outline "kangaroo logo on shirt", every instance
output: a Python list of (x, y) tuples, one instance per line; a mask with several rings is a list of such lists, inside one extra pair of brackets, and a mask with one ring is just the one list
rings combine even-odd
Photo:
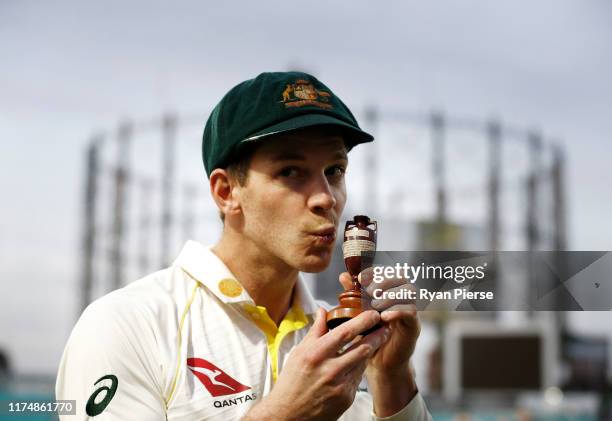
[(211, 395), (214, 397), (235, 394), (252, 388), (241, 384), (215, 365), (204, 359), (200, 358), (187, 358), (187, 364), (190, 370), (200, 381)]

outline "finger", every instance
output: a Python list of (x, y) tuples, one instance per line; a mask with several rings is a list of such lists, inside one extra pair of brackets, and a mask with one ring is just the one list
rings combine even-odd
[(367, 370), (368, 361), (367, 359), (360, 362), (356, 365), (347, 371), (338, 375), (339, 380), (346, 386), (344, 387), (349, 387), (356, 392), (363, 378), (366, 368)]
[(388, 339), (390, 335), (390, 329), (387, 327), (383, 327), (362, 338), (362, 339), (352, 345), (334, 360), (343, 371), (349, 371), (359, 364), (365, 361), (373, 355)]
[(349, 273), (348, 272), (344, 272), (339, 275), (339, 280), (344, 290), (350, 290), (352, 287), (352, 279)]
[(319, 308), (316, 313), (314, 322), (312, 326), (304, 339), (304, 340), (309, 339), (315, 339), (319, 338), (323, 336), (328, 332), (327, 323), (326, 319), (327, 313), (324, 308)]
[[(415, 304), (409, 303), (395, 303), (390, 306), (386, 308), (380, 308), (382, 309), (374, 308), (381, 312), (389, 312), (412, 313), (416, 313), (417, 309)], [(386, 322), (388, 320), (383, 320)], [(382, 321), (382, 316), (381, 319)]]
[(364, 289), (365, 288), (372, 284), (374, 276), (373, 269), (374, 268), (370, 267), (365, 269), (358, 274), (358, 280)]
[[(385, 290), (385, 297), (392, 297), (390, 298), (379, 298), (371, 300), (371, 307), (379, 311), (383, 311), (391, 308), (397, 305), (403, 306), (408, 305), (412, 305), (416, 310), (415, 300), (410, 297), (409, 292), (410, 290), (403, 285), (403, 286), (396, 287)], [(375, 295), (379, 297), (383, 296), (379, 294)]]
[(377, 324), (380, 320), (380, 316), (378, 312), (370, 310), (361, 313), (357, 316), (330, 331), (321, 338), (320, 337), (318, 345), (321, 351), (330, 356), (335, 356), (339, 350), (352, 341), (356, 337)]
[(404, 334), (419, 336), (421, 328), (417, 312), (415, 311), (386, 311), (381, 314), (381, 320), (383, 320), (385, 324), (390, 324), (390, 326), (399, 326)]
[(383, 280), (381, 283), (371, 282), (365, 290), (369, 296), (373, 296), (375, 290), (379, 289), (383, 290), (387, 290), (396, 287), (403, 286), (407, 289), (415, 290), (414, 288), (403, 279), (393, 278)]
[(384, 317), (388, 320), (389, 327), (395, 330), (397, 326), (400, 334), (406, 337), (410, 337), (416, 340), (421, 333), (421, 323), (417, 314), (416, 311), (412, 312), (396, 311), (388, 311)]
[(410, 309), (408, 308), (401, 310), (386, 310), (381, 313), (381, 320), (386, 323), (394, 321), (400, 321), (406, 324), (411, 324), (418, 323), (418, 315), (415, 308)]

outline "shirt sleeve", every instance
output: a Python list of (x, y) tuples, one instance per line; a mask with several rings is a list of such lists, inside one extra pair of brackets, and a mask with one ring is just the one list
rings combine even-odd
[(95, 420), (116, 420), (153, 421), (166, 419), (166, 408), (162, 391), (162, 372), (157, 355), (155, 335), (151, 326), (147, 326), (147, 320), (151, 320), (143, 309), (107, 296), (89, 306), (78, 321), (70, 336), (60, 363), (56, 384), (56, 399), (61, 400), (75, 400), (76, 415), (66, 415), (60, 420), (81, 421), (95, 416)]
[(389, 417), (380, 418), (375, 415), (373, 411), (373, 404), (371, 395), (363, 391), (358, 391), (351, 407), (338, 419), (344, 421), (357, 421), (361, 420), (368, 421), (428, 421), (433, 420), (428, 411), (425, 403), (420, 393), (417, 393), (409, 403), (401, 410), (397, 413)]

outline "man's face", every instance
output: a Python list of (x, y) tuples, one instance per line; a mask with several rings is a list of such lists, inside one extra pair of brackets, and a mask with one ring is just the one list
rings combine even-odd
[(328, 266), (333, 251), (338, 223), (346, 202), (345, 173), (348, 163), (344, 141), (340, 136), (319, 130), (309, 130), (267, 140), (255, 151), (251, 160), (246, 185), (240, 187), (240, 202), (244, 218), (243, 234), (261, 250), (263, 259), (281, 261), (293, 268), (306, 272), (320, 272)]

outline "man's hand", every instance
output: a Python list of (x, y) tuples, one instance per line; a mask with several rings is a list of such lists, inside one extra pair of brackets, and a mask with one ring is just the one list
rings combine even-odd
[[(326, 327), (326, 312), (319, 308), (314, 324), (302, 342), (293, 349), (270, 394), (248, 412), (244, 419), (304, 420), (313, 419), (319, 420), (336, 419), (349, 408), (353, 401), (368, 361), (385, 342), (389, 337), (389, 329), (382, 328), (360, 339), (355, 340), (360, 333), (376, 325), (380, 320), (380, 315), (374, 311), (367, 311), (331, 331)], [(347, 349), (341, 352), (348, 344), (352, 344)]]
[[(410, 358), (413, 354), (420, 331), (420, 323), (418, 319), (415, 302), (408, 300), (373, 300), (371, 304), (373, 308), (381, 312), (380, 316), (384, 326), (390, 329), (390, 339), (370, 358), (366, 372), (369, 389), (373, 396), (375, 413), (380, 417), (386, 417), (394, 414), (406, 406), (415, 395), (417, 390), (410, 364)], [(373, 273), (371, 268), (363, 271), (359, 276), (359, 280), (365, 292), (372, 298), (374, 290), (379, 288), (384, 291), (391, 290), (409, 289), (412, 287), (405, 280), (397, 279), (386, 279), (379, 283), (373, 282)], [(346, 272), (340, 275), (340, 282), (347, 291), (352, 285), (350, 275)]]

